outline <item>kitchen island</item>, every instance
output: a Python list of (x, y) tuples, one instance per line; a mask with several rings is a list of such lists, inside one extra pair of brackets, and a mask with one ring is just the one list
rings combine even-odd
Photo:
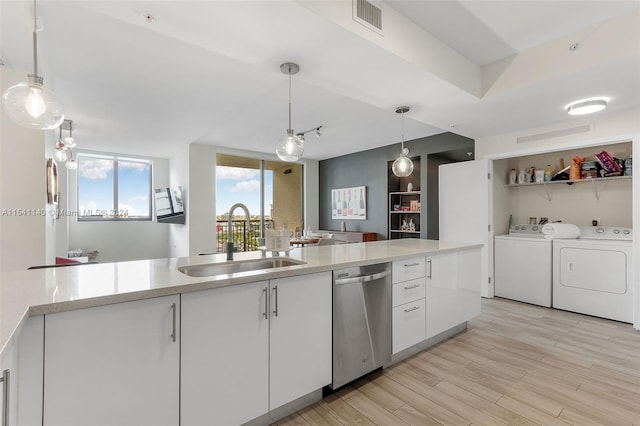
[[(407, 341), (407, 330), (398, 331), (404, 338), (398, 356), (478, 314), (480, 302), (479, 245), (415, 239), (302, 248), (291, 251), (291, 258), (304, 264), (205, 277), (190, 277), (177, 268), (226, 262), (224, 254), (9, 272), (3, 274), (0, 298), (0, 369), (10, 371), (9, 424), (96, 424), (199, 424), (209, 414), (218, 415), (226, 408), (230, 417), (219, 417), (218, 424), (251, 422), (265, 423), (287, 414), (287, 408), (308, 404), (331, 379), (331, 270), (378, 263), (420, 259), (428, 270), (423, 273), (427, 314), (422, 316), (422, 334)], [(235, 253), (235, 261), (247, 261), (261, 257), (259, 252)], [(440, 280), (431, 278), (447, 268), (451, 269)]]

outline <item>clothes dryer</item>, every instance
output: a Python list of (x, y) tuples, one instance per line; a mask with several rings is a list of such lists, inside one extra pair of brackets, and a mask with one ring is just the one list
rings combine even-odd
[(632, 238), (632, 229), (620, 227), (580, 227), (581, 233), (578, 239), (553, 241), (553, 307), (560, 309), (631, 323), (633, 319)]

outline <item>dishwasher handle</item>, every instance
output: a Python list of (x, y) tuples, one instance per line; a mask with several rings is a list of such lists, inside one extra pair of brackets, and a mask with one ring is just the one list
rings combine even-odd
[(347, 278), (334, 280), (334, 285), (339, 285), (359, 283), (363, 283), (376, 280), (387, 277), (391, 274), (391, 271), (388, 270), (369, 275)]

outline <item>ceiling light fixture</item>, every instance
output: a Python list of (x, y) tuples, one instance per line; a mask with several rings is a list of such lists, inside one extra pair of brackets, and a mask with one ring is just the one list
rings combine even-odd
[(33, 59), (34, 69), (33, 74), (27, 74), (27, 83), (20, 83), (9, 88), (3, 93), (3, 102), (7, 113), (11, 120), (24, 127), (43, 130), (54, 129), (64, 121), (64, 107), (55, 94), (43, 86), (43, 79), (38, 73), (37, 48), (37, 25), (36, 0), (34, 1)]
[(606, 108), (609, 100), (610, 99), (602, 97), (600, 98), (594, 98), (584, 99), (579, 101), (573, 102), (565, 107), (568, 114), (573, 115), (581, 115), (593, 113), (600, 111)]
[(294, 63), (283, 63), (280, 67), (281, 72), (289, 76), (289, 99), (288, 108), (289, 125), (286, 131), (286, 135), (280, 140), (277, 146), (276, 151), (277, 156), (283, 161), (297, 161), (301, 158), (304, 151), (303, 141), (298, 135), (294, 134), (291, 123), (291, 76), (299, 72), (299, 66)]
[(408, 148), (404, 148), (404, 114), (410, 110), (410, 106), (400, 106), (396, 108), (395, 112), (401, 114), (402, 120), (401, 149), (401, 153), (396, 159), (393, 163), (392, 168), (393, 174), (399, 177), (406, 177), (410, 175), (413, 171), (414, 167), (411, 159), (407, 156), (409, 152)]

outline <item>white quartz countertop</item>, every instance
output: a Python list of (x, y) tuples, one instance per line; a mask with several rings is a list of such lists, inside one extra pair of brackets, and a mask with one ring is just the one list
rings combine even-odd
[[(69, 267), (3, 272), (0, 284), (0, 349), (5, 345), (27, 317), (175, 294), (283, 277), (313, 273), (362, 265), (396, 260), (418, 255), (426, 255), (481, 247), (481, 244), (451, 243), (435, 240), (413, 239), (395, 240), (298, 248), (292, 250), (289, 257), (306, 263), (302, 265), (235, 273), (210, 277), (189, 277), (176, 269), (183, 266), (226, 262), (226, 254), (218, 254), (180, 258), (160, 259), (84, 265)], [(262, 256), (260, 252), (234, 253), (234, 260), (258, 259)]]

